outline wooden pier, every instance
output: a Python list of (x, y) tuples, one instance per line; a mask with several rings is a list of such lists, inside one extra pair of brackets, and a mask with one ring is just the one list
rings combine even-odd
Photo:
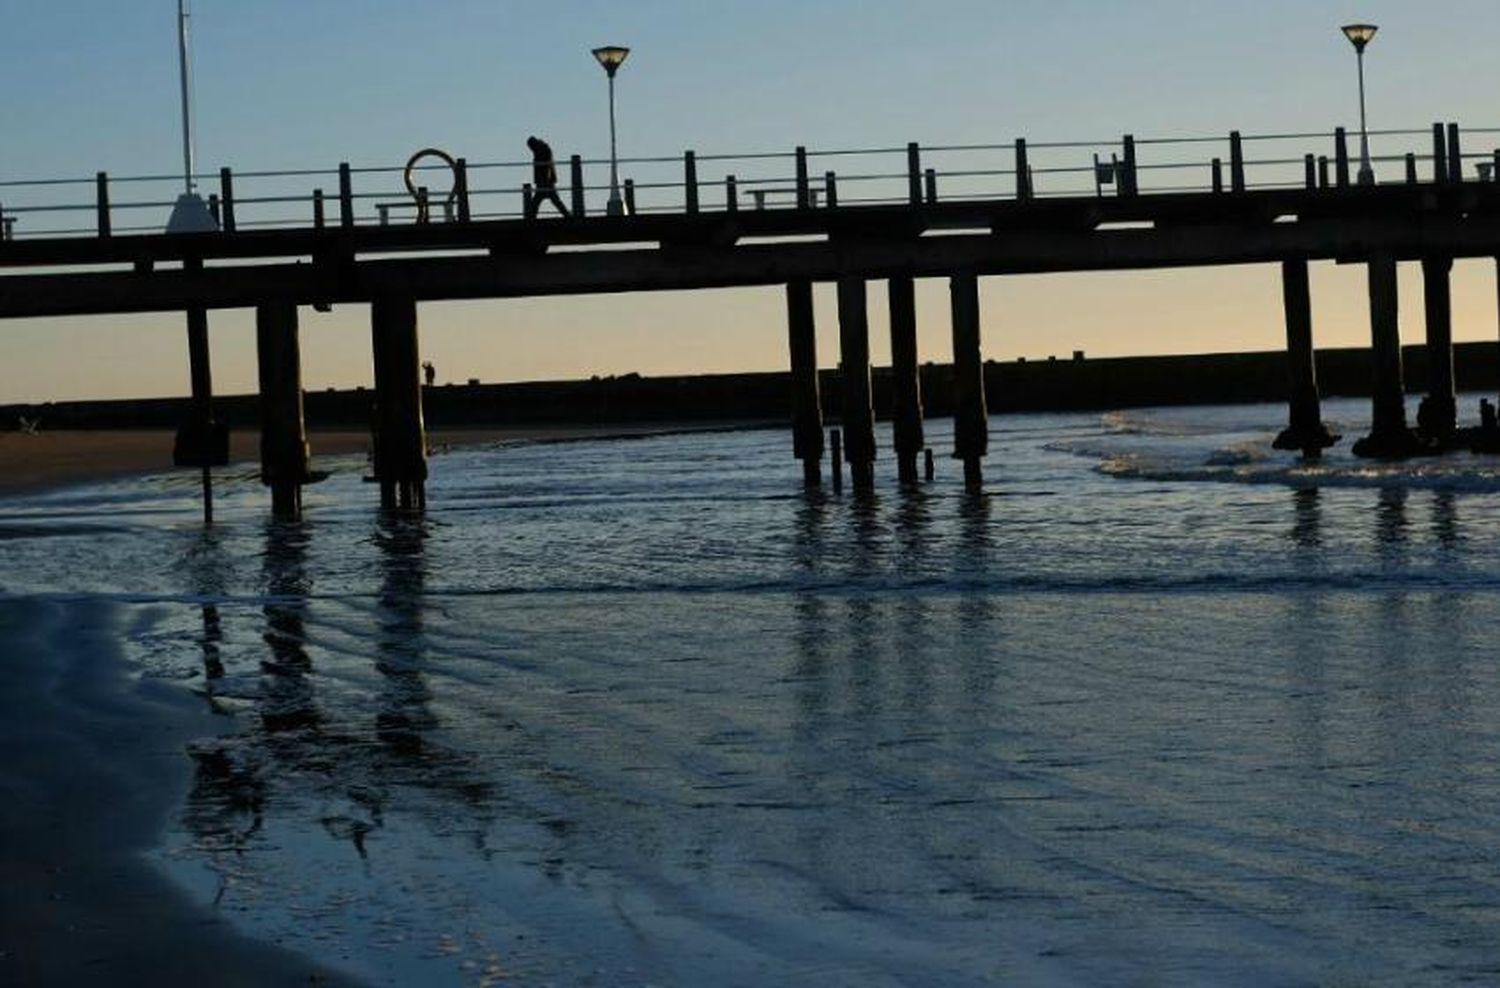
[[(898, 194), (872, 200), (851, 194), (852, 177), (825, 170), (815, 186), (807, 149), (793, 151), (785, 181), (724, 176), (722, 208), (698, 178), (716, 157), (685, 152), (674, 205), (622, 215), (589, 214), (584, 161), (570, 160), (572, 217), (532, 219), (478, 209), (475, 176), (483, 167), (457, 157), (446, 197), (421, 186), (410, 222), (392, 222), (393, 204), (377, 201), (378, 224), (355, 189), (364, 173), (345, 164), (327, 176), (338, 190), (334, 217), (319, 186), (306, 194), (307, 220), (255, 224), (236, 192), (247, 178), (222, 168), (212, 203), (217, 232), (171, 234), (122, 230), (115, 184), (103, 173), (91, 178), (93, 229), (16, 234), (12, 224), (47, 211), (0, 207), (0, 318), (179, 311), (187, 316), (194, 413), (178, 460), (207, 470), (215, 461), (207, 330), (212, 311), (255, 308), (262, 408), (262, 472), (278, 516), (300, 513), (300, 489), (313, 475), (303, 419), (297, 312), (300, 306), (370, 305), (374, 392), (370, 418), (382, 506), (416, 511), (424, 505), (427, 473), (418, 340), (419, 303), (442, 300), (783, 285), (787, 301), (792, 450), (809, 485), (822, 482), (825, 426), (817, 370), (812, 285), (835, 284), (842, 373), (839, 452), (856, 487), (874, 484), (877, 458), (869, 353), (867, 292), (871, 281), (887, 282), (893, 360), (891, 400), (897, 477), (913, 483), (925, 447), (914, 290), (918, 278), (944, 278), (950, 285), (955, 449), (968, 484), (980, 484), (989, 438), (981, 340), (980, 279), (1012, 274), (1275, 263), (1282, 269), (1290, 423), (1275, 445), (1314, 457), (1335, 440), (1321, 421), (1307, 264), (1323, 260), (1367, 265), (1374, 361), (1372, 429), (1354, 448), (1367, 456), (1402, 456), (1449, 441), (1457, 430), (1448, 278), (1454, 258), (1500, 257), (1500, 181), (1463, 179), (1463, 161), (1493, 157), (1462, 152), (1456, 125), (1433, 125), (1431, 152), (1385, 160), (1386, 182), (1351, 185), (1345, 134), (1332, 132), (1333, 153), (1276, 159), (1278, 180), (1258, 185), (1245, 146), (1258, 138), (1231, 132), (1224, 157), (1193, 164), (1201, 187), (1154, 189), (1143, 181), (1142, 142), (1127, 135), (1105, 165), (1087, 167), (1095, 187), (1049, 195), (1033, 162), (1044, 145), (1005, 145), (1004, 189), (942, 196), (943, 186), (969, 173), (936, 170), (916, 144), (888, 151), (905, 159)], [(1402, 261), (1422, 264), (1429, 392), (1415, 428), (1406, 421), (1396, 273)], [(625, 183), (630, 204), (649, 186)]]

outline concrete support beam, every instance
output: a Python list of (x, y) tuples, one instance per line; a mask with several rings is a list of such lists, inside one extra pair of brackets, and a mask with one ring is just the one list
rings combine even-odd
[(1290, 408), (1289, 426), (1279, 434), (1273, 444), (1276, 449), (1301, 450), (1306, 457), (1315, 458), (1340, 438), (1329, 432), (1321, 419), (1312, 330), (1308, 262), (1300, 259), (1283, 261), (1282, 267), (1288, 365), (1289, 404)]
[(914, 279), (908, 276), (892, 277), (888, 283), (888, 292), (892, 365), (892, 418), (899, 479), (905, 483), (917, 480), (917, 461), (925, 444), (917, 342), (917, 331), (914, 292)]
[(955, 437), (954, 457), (963, 461), (966, 485), (975, 486), (982, 482), (981, 461), (987, 452), (988, 437), (987, 410), (981, 353), (978, 276), (966, 273), (952, 276), (950, 280), (953, 350)]
[(425, 482), (428, 472), (422, 400), (416, 302), (411, 297), (384, 297), (373, 300), (371, 311), (375, 386), (374, 443), (374, 472), (381, 489), (381, 506), (415, 510), (425, 507)]
[(850, 466), (851, 479), (856, 487), (873, 486), (873, 466), (876, 454), (869, 350), (866, 282), (860, 278), (842, 278), (837, 283), (841, 352), (843, 401), (842, 418), (845, 460)]
[(1456, 429), (1455, 379), (1452, 338), (1450, 276), (1452, 260), (1446, 257), (1429, 257), (1422, 260), (1426, 338), (1429, 373), (1428, 393), (1418, 412), (1418, 427), (1424, 438), (1444, 443), (1451, 439)]
[(1370, 434), (1355, 443), (1352, 451), (1359, 456), (1395, 458), (1409, 455), (1417, 451), (1418, 444), (1407, 424), (1405, 414), (1402, 356), (1399, 336), (1397, 266), (1394, 256), (1388, 253), (1371, 255), (1368, 262), (1368, 275), (1371, 321), (1373, 373), (1372, 424)]
[(802, 462), (805, 483), (815, 485), (821, 483), (821, 460), (824, 448), (821, 404), (816, 355), (816, 340), (812, 288), (811, 281), (795, 281), (786, 286), (790, 362), (792, 393), (793, 445), (795, 457)]
[(309, 480), (309, 453), (304, 416), (296, 306), (285, 301), (258, 305), (256, 312), (256, 328), (261, 418), (261, 475), (263, 483), (271, 488), (273, 514), (277, 519), (294, 520), (301, 515), (301, 486)]

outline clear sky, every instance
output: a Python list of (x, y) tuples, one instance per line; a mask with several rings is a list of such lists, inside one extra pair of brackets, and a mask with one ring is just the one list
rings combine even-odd
[[(194, 0), (198, 166), (208, 171), (402, 164), (414, 150), (433, 144), (474, 161), (520, 160), (528, 133), (545, 134), (560, 155), (608, 156), (606, 81), (588, 49), (609, 42), (633, 48), (617, 79), (621, 156), (894, 146), (1063, 140), (1313, 131), (1358, 124), (1354, 52), (1337, 27), (1352, 20), (1381, 26), (1365, 57), (1371, 129), (1417, 127), (1451, 119), (1469, 128), (1500, 127), (1492, 80), (1500, 7), (1494, 0), (1131, 0), (763, 0), (744, 4), (710, 0), (423, 0)], [(175, 0), (12, 0), (3, 10), (4, 57), (0, 59), (0, 180), (179, 171)], [(689, 293), (430, 304), (421, 307), (423, 355), (437, 366), (439, 380), (530, 380), (640, 371), (649, 375), (785, 368), (784, 297), (778, 288)], [(982, 281), (984, 355), (1000, 360), (1085, 350), (1092, 355), (1268, 349), (1284, 342), (1277, 269), (1246, 268), (994, 278)], [(165, 315), (21, 321), (0, 324), (0, 402), (187, 393), (183, 317)], [(308, 389), (369, 383), (367, 309), (348, 305), (326, 315), (303, 310), (304, 375)], [(1361, 345), (1369, 339), (1362, 268), (1325, 265), (1313, 268), (1315, 335), (1319, 346)], [(216, 391), (236, 394), (256, 387), (251, 312), (211, 314)], [(1461, 261), (1454, 270), (1455, 338), (1492, 340), (1498, 331), (1493, 263)], [(921, 359), (949, 359), (946, 284), (933, 280), (918, 287)], [(1422, 339), (1420, 278), (1402, 266), (1402, 337)], [(832, 290), (817, 292), (821, 363), (837, 364)], [(873, 357), (888, 360), (883, 288), (871, 291)], [(1424, 143), (1377, 137), (1375, 154), (1423, 150)], [(1500, 133), (1467, 137), (1469, 152), (1500, 144)]]

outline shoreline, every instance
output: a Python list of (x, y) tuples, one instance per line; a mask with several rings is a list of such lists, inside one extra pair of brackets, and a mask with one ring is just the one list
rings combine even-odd
[(181, 804), (192, 774), (183, 749), (189, 740), (227, 730), (174, 684), (139, 677), (125, 662), (118, 643), (122, 609), (106, 602), (0, 598), (0, 633), (7, 644), (8, 675), (0, 681), (0, 790), (8, 807), (0, 819), (0, 914), (0, 982), (35, 986), (208, 984), (235, 988), (274, 984), (358, 985), (356, 981), (312, 958), (240, 935), (224, 916), (200, 907), (145, 855), (157, 845), (171, 814)]

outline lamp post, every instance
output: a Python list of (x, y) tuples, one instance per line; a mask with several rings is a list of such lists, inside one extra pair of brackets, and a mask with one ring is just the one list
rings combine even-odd
[(630, 48), (610, 45), (593, 49), (592, 54), (607, 73), (609, 92), (610, 140), (610, 194), (607, 206), (607, 215), (614, 216), (624, 215), (625, 207), (620, 195), (617, 164), (614, 81), (617, 70), (629, 54)]
[(1342, 31), (1355, 48), (1357, 56), (1359, 87), (1361, 147), (1361, 160), (1358, 176), (1358, 185), (1373, 185), (1375, 180), (1370, 160), (1366, 122), (1363, 67), (1363, 54), (1366, 46), (1374, 36), (1378, 26), (1370, 24), (1350, 24), (1342, 27)]

